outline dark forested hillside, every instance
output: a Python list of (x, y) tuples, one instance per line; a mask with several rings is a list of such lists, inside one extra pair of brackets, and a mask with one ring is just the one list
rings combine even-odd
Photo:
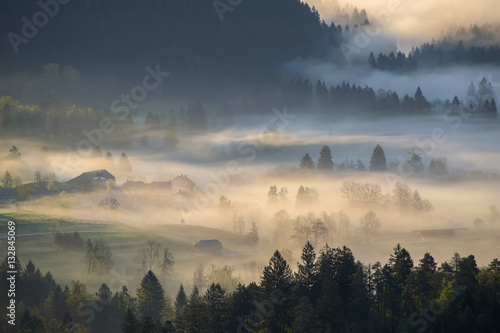
[[(3, 37), (11, 33), (10, 38), (2, 38), (0, 52), (2, 70), (37, 70), (47, 63), (69, 64), (84, 72), (101, 75), (109, 70), (119, 77), (124, 76), (124, 72), (143, 71), (145, 66), (152, 63), (160, 63), (171, 72), (196, 77), (205, 75), (258, 76), (272, 74), (271, 69), (288, 60), (317, 53), (329, 29), (326, 25), (321, 25), (318, 13), (298, 0), (280, 0), (266, 1), (262, 0), (242, 1), (238, 6), (233, 6), (224, 1), (215, 2), (204, 0), (158, 0), (136, 1), (97, 0), (75, 1), (59, 6), (57, 12), (52, 6), (53, 17), (48, 17), (45, 25), (41, 24), (36, 34), (23, 34), (24, 16), (30, 24), (35, 20), (44, 23), (42, 14), (35, 14), (44, 10), (34, 1), (23, 1), (7, 0), (0, 3), (0, 29)], [(334, 43), (334, 38), (329, 37), (328, 43)], [(338, 31), (333, 25), (333, 33)]]

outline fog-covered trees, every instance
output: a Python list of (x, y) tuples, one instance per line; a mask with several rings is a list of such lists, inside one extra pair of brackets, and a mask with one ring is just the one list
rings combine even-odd
[(382, 196), (381, 191), (380, 185), (372, 183), (364, 183), (352, 181), (344, 181), (341, 189), (342, 195), (346, 198), (352, 203), (358, 202), (363, 203), (378, 203)]
[(244, 231), (246, 226), (246, 222), (244, 217), (242, 215), (238, 214), (235, 212), (233, 215), (232, 221), (235, 234), (242, 235)]
[(252, 222), (252, 227), (248, 234), (247, 235), (248, 239), (250, 240), (252, 244), (257, 245), (259, 241), (259, 235), (258, 228), (255, 222)]
[(446, 157), (435, 157), (437, 158), (432, 158), (428, 169), (429, 173), (433, 176), (444, 176), (448, 175), (447, 165), (447, 161)]
[(122, 172), (126, 174), (130, 173), (132, 170), (132, 166), (125, 152), (122, 152), (118, 163), (118, 169)]
[(287, 188), (285, 187), (281, 187), (281, 188), (278, 192), (278, 189), (276, 185), (271, 185), (267, 195), (269, 204), (278, 204), (276, 203), (286, 204), (288, 200), (287, 198), (288, 192)]
[[(318, 170), (333, 170), (334, 163), (332, 159), (332, 155), (329, 147), (325, 145), (326, 146), (323, 146), (320, 152), (320, 156), (318, 160), (317, 167)], [(302, 162), (301, 165), (302, 167)]]
[(300, 168), (303, 169), (308, 170), (312, 170), (316, 167), (315, 166), (313, 161), (307, 152), (303, 157), (300, 163)]
[(387, 164), (385, 155), (384, 151), (381, 146), (377, 144), (373, 151), (372, 155), (370, 159), (370, 171), (385, 171), (387, 168)]
[(100, 274), (100, 275), (109, 273), (113, 265), (112, 254), (108, 244), (102, 239), (97, 239), (93, 241), (89, 238), (86, 243), (86, 250), (84, 259), (86, 272), (90, 275), (95, 274)]
[(120, 204), (118, 200), (114, 197), (110, 197), (102, 199), (98, 202), (98, 207), (102, 209), (111, 210), (115, 210), (119, 208), (120, 206)]
[(10, 172), (8, 171), (6, 171), (4, 175), (2, 180), (2, 184), (4, 188), (9, 188), (13, 187), (14, 183), (13, 178)]
[(361, 218), (360, 223), (362, 232), (366, 235), (367, 241), (367, 243), (370, 243), (372, 236), (377, 232), (381, 225), (379, 218), (378, 218), (374, 212), (370, 210)]
[(433, 209), (432, 204), (426, 199), (422, 199), (417, 189), (412, 191), (408, 184), (400, 182), (396, 182), (393, 189), (392, 194), (393, 204), (395, 208), (401, 212), (414, 212), (416, 213), (429, 211)]
[(305, 187), (301, 185), (298, 190), (297, 192), (296, 199), (296, 205), (300, 206), (303, 205), (308, 205), (313, 204), (318, 200), (319, 196), (319, 195), (318, 191), (314, 188)]
[(291, 237), (296, 241), (299, 246), (309, 241), (318, 246), (322, 242), (326, 242), (328, 238), (328, 229), (322, 219), (317, 217), (312, 213), (308, 213), (306, 216), (300, 215), (295, 219), (294, 224), (293, 232)]
[(143, 272), (150, 271), (159, 273), (163, 276), (170, 274), (173, 270), (174, 263), (175, 263), (173, 254), (172, 253), (166, 244), (162, 244), (154, 240), (148, 240), (146, 244), (139, 249), (136, 258)]

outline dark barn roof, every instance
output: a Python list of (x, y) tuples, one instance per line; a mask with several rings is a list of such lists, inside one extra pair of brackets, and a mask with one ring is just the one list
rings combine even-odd
[(213, 251), (220, 250), (223, 248), (221, 242), (215, 239), (211, 239), (213, 240), (201, 240), (196, 243), (195, 246), (198, 250), (204, 250)]
[(102, 170), (96, 170), (82, 173), (81, 175), (70, 180), (66, 182), (67, 184), (78, 185), (78, 184), (91, 182), (93, 178), (97, 177), (101, 177), (107, 179), (105, 180), (111, 179), (115, 180), (115, 177), (105, 169), (100, 169)]

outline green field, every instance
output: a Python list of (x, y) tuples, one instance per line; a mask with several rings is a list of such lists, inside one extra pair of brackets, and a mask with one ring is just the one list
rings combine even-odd
[[(56, 230), (60, 232), (79, 231), (84, 242), (89, 238), (93, 239), (100, 238), (105, 240), (109, 245), (113, 254), (114, 265), (111, 274), (104, 276), (96, 276), (89, 278), (84, 269), (84, 260), (85, 250), (62, 250), (53, 246), (53, 217), (23, 212), (14, 212), (4, 205), (0, 210), (0, 237), (5, 237), (7, 230), (7, 221), (12, 220), (16, 221), (16, 253), (23, 266), (31, 259), (44, 275), (49, 270), (57, 282), (62, 285), (67, 284), (72, 280), (80, 280), (86, 283), (90, 291), (96, 290), (101, 283), (107, 283), (114, 290), (119, 290), (124, 283), (133, 294), (138, 287), (143, 275), (135, 258), (140, 247), (145, 245), (148, 240), (155, 240), (163, 244), (167, 244), (175, 257), (174, 274), (163, 279), (163, 283), (170, 295), (174, 294), (180, 283), (187, 285), (191, 284), (194, 268), (199, 262), (207, 266), (211, 264), (222, 265), (228, 264), (237, 266), (243, 257), (248, 260), (252, 248), (245, 238), (218, 229), (199, 226), (174, 224), (166, 225), (148, 225), (138, 230), (129, 226), (120, 224), (104, 224), (58, 219), (58, 226)], [(201, 256), (194, 253), (194, 243), (200, 239), (218, 239), (223, 243), (225, 256)], [(0, 241), (2, 250), (5, 251), (5, 240)], [(21, 236), (32, 233), (42, 233), (41, 235)]]

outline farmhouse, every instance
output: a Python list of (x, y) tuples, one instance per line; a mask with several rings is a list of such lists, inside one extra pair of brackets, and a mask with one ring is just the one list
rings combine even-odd
[(104, 187), (106, 180), (110, 179), (115, 180), (115, 177), (105, 169), (97, 170), (82, 173), (81, 175), (70, 180), (65, 183), (74, 186), (78, 190), (89, 190), (95, 187)]
[(146, 183), (142, 181), (135, 181), (127, 180), (121, 187), (122, 191), (126, 192), (130, 192), (139, 191), (149, 192), (166, 195), (167, 197), (176, 196), (176, 198), (180, 200), (184, 200), (191, 195), (196, 185), (196, 184), (185, 175), (175, 176), (171, 181), (154, 181), (150, 183)]
[(221, 242), (216, 239), (211, 239), (213, 240), (201, 240), (196, 243), (195, 246), (196, 252), (202, 254), (206, 254), (219, 255), (221, 251), (223, 248)]
[(173, 195), (181, 193), (191, 194), (191, 193), (194, 189), (196, 185), (196, 184), (185, 175), (181, 174), (180, 176), (177, 176), (172, 179), (171, 184), (171, 190)]

